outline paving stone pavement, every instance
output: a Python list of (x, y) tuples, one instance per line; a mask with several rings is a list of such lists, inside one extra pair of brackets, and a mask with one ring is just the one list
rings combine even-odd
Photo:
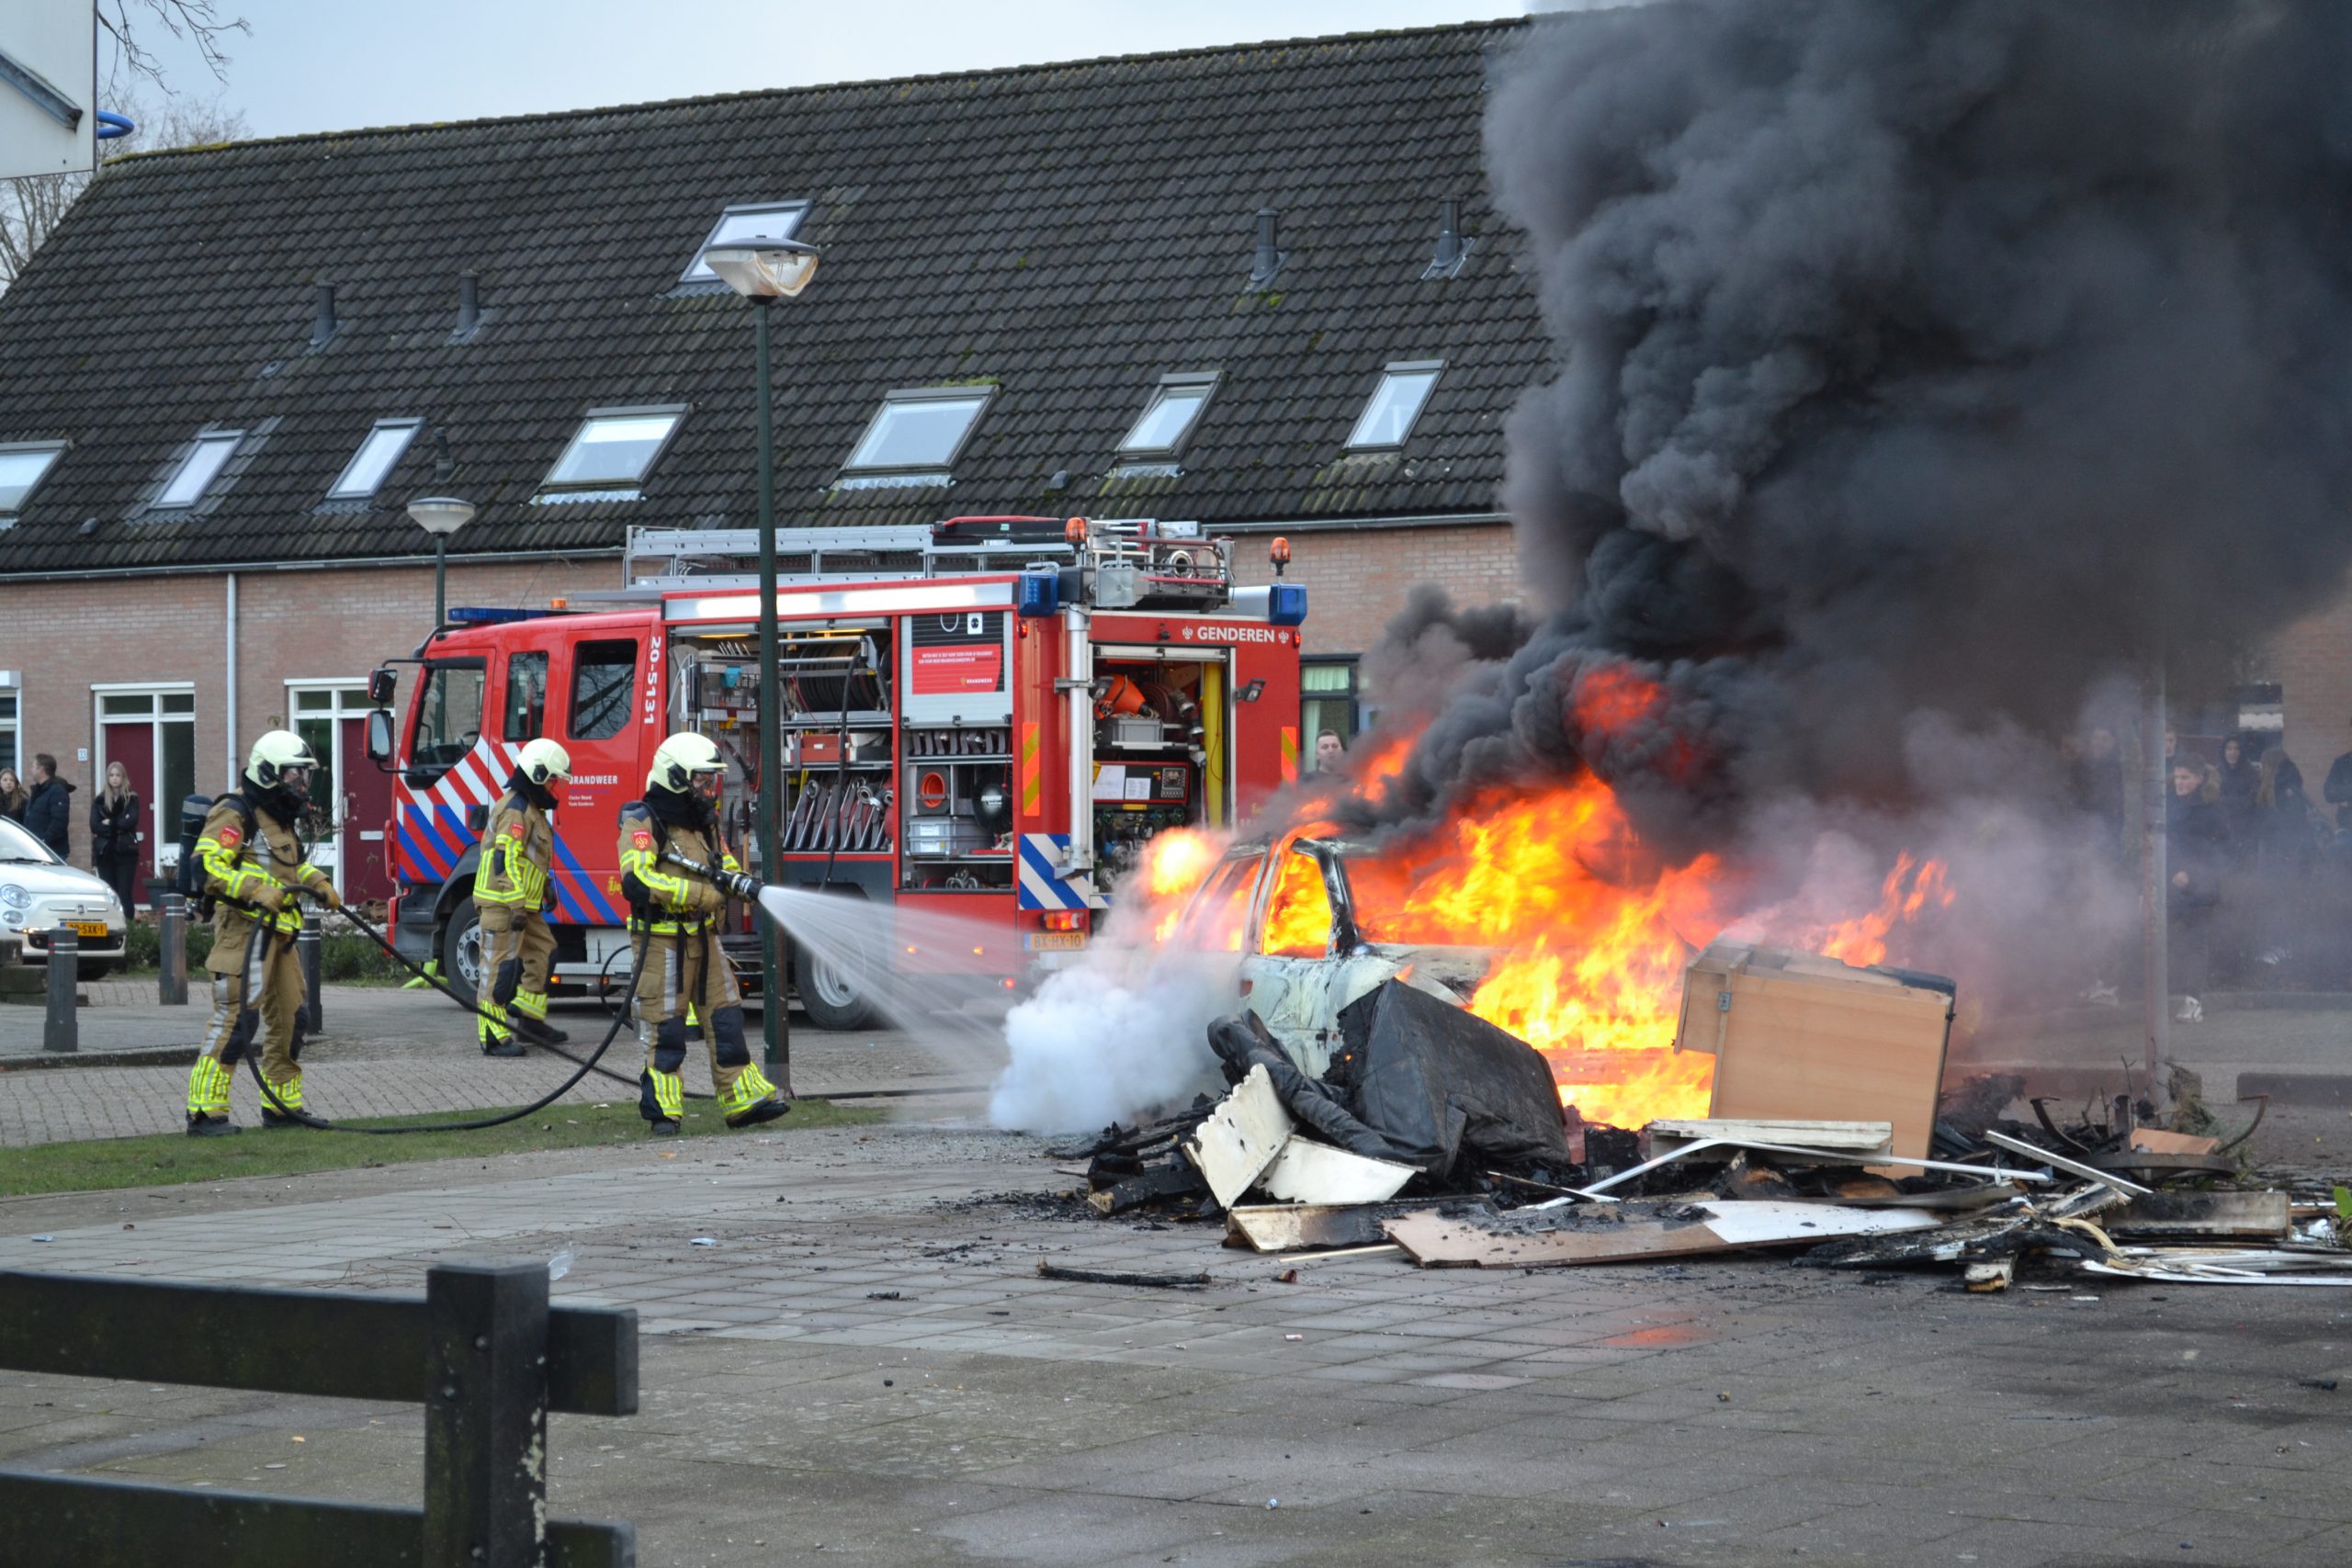
[[(2337, 1564), (2352, 1548), (2351, 1433), (2330, 1380), (2352, 1385), (2352, 1309), (2332, 1292), (2122, 1286), (1971, 1297), (1937, 1274), (1856, 1277), (1756, 1259), (1571, 1271), (1417, 1271), (1392, 1258), (1308, 1262), (1284, 1284), (1280, 1261), (1221, 1249), (1211, 1227), (1070, 1219), (1035, 1196), (1059, 1182), (1034, 1141), (944, 1125), (751, 1134), (670, 1150), (571, 1151), (220, 1186), (0, 1201), (0, 1265), (369, 1290), (416, 1290), (431, 1259), (451, 1254), (574, 1252), (560, 1300), (635, 1307), (644, 1333), (643, 1413), (622, 1420), (558, 1417), (551, 1437), (554, 1506), (571, 1515), (633, 1518), (645, 1564), (749, 1564), (834, 1556), (877, 1563), (1722, 1564)], [(0, 1375), (0, 1461), (14, 1466), (386, 1503), (415, 1497), (422, 1427), (405, 1408)], [(1039, 1258), (1094, 1269), (1208, 1271), (1205, 1290), (1152, 1291), (1040, 1279)]]
[[(328, 987), (322, 1002), (327, 1029), (304, 1052), (306, 1102), (313, 1112), (329, 1118), (408, 1114), (512, 1106), (546, 1094), (574, 1070), (573, 1064), (543, 1051), (515, 1061), (483, 1058), (466, 1032), (467, 1017), (437, 995), (382, 987)], [(78, 1066), (0, 1072), (0, 1146), (177, 1131), (183, 1125), (187, 1066)], [(797, 1020), (793, 1036), (794, 1089), (806, 1095), (944, 1090), (984, 1084), (993, 1073), (986, 1061), (944, 1062), (902, 1032), (831, 1033)], [(192, 1045), (209, 1016), (203, 1006), (162, 1007), (148, 991), (144, 1001), (85, 1011), (82, 1023), (85, 1052)], [(0, 1068), (40, 1049), (39, 1010), (0, 1008)], [(594, 1003), (566, 1003), (554, 1010), (554, 1021), (572, 1036), (571, 1051), (583, 1055), (604, 1037), (610, 1017)], [(592, 1074), (570, 1096), (585, 1103), (629, 1095), (629, 1087)], [(604, 1058), (605, 1065), (633, 1077), (641, 1055), (627, 1029)], [(258, 1120), (260, 1098), (243, 1073), (232, 1091), (232, 1114), (249, 1125)], [(697, 1043), (685, 1066), (689, 1089), (708, 1090), (707, 1059)], [(753, 1009), (750, 1026), (756, 1040), (760, 1021)]]

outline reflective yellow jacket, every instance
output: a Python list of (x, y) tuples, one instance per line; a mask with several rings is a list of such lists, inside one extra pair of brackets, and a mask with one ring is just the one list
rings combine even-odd
[(690, 828), (658, 823), (640, 800), (624, 806), (620, 814), (617, 856), (625, 891), (633, 881), (644, 890), (646, 928), (655, 935), (670, 935), (702, 929), (725, 909), (726, 897), (712, 882), (661, 859), (665, 846), (699, 863), (739, 872), (740, 864), (720, 840)]
[[(215, 936), (253, 921), (288, 934), (300, 931), (301, 912), (291, 892), (306, 890), (317, 894), (332, 889), (332, 879), (307, 861), (307, 849), (294, 829), (233, 794), (215, 800), (195, 849), (207, 889), (220, 900), (215, 911)], [(274, 912), (266, 908), (272, 887), (277, 889), (278, 907)]]
[(510, 793), (493, 807), (483, 831), (481, 854), (472, 894), (478, 905), (500, 905), (523, 912), (537, 912), (547, 906), (553, 852), (553, 829), (548, 815), (516, 793)]

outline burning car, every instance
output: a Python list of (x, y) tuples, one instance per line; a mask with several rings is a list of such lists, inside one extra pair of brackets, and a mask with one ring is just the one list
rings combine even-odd
[(1380, 874), (1381, 860), (1371, 847), (1300, 831), (1278, 840), (1238, 843), (1216, 863), (1185, 906), (1170, 937), (1172, 946), (1197, 951), (1240, 953), (1240, 1003), (1262, 1021), (1287, 1055), (1310, 1076), (1326, 1070), (1338, 1040), (1337, 1017), (1343, 1009), (1391, 978), (1458, 1006), (1466, 1006), (1496, 959), (1493, 948), (1408, 939), (1396, 901), (1382, 895), (1393, 878)]

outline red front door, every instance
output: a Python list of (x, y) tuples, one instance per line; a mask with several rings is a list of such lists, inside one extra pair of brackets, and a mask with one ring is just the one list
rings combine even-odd
[[(158, 830), (158, 820), (169, 820), (176, 828), (178, 802), (161, 803), (155, 797), (160, 786), (154, 764), (154, 730), (152, 721), (141, 720), (104, 725), (103, 761), (122, 763), (130, 787), (141, 798), (144, 855), (137, 891), (143, 896), (148, 876), (162, 874), (157, 857), (165, 840)], [(80, 806), (84, 819), (76, 825), (76, 840), (88, 842), (86, 806)], [(103, 766), (93, 790), (104, 788)]]
[(341, 893), (351, 901), (390, 900), (395, 891), (386, 829), (392, 815), (392, 777), (366, 756), (364, 717), (345, 717), (339, 720), (341, 750)]

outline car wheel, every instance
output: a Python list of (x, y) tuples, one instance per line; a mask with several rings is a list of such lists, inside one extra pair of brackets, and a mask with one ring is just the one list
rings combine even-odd
[(827, 1031), (848, 1032), (868, 1027), (876, 1016), (857, 974), (851, 968), (811, 956), (803, 949), (796, 952), (795, 960), (800, 1002), (814, 1026)]
[(442, 982), (469, 1007), (474, 1006), (482, 990), (483, 951), (477, 909), (469, 897), (461, 900), (444, 927), (441, 946)]

